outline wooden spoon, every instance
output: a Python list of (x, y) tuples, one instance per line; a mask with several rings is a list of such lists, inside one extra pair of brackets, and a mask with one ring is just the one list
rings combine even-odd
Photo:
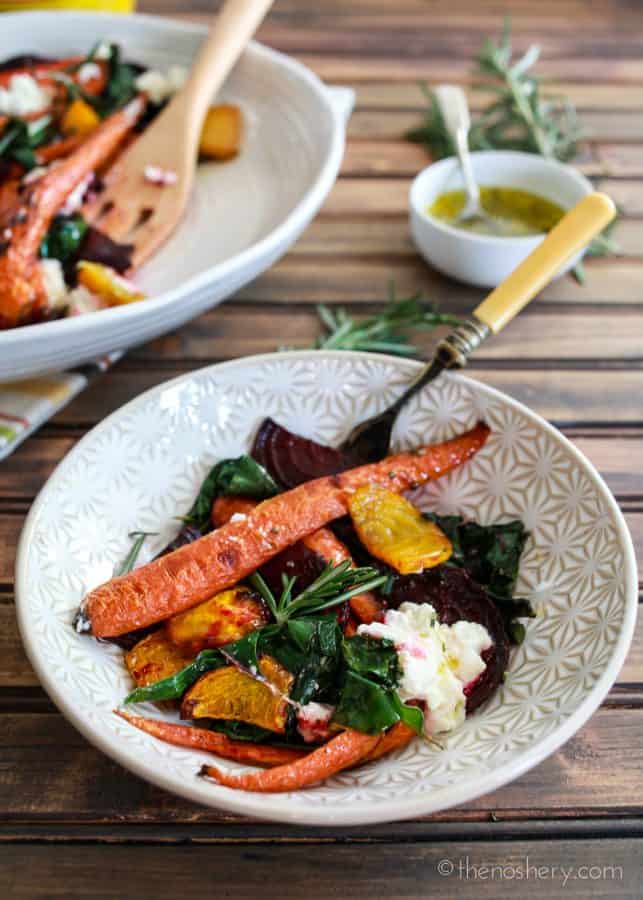
[[(105, 187), (88, 216), (103, 231), (115, 240), (134, 244), (133, 265), (138, 266), (154, 252), (171, 234), (179, 222), (188, 202), (193, 181), (203, 120), (213, 98), (271, 6), (274, 0), (226, 0), (223, 5), (197, 57), (187, 82), (141, 136), (121, 156), (107, 174)], [(147, 166), (154, 166), (172, 174), (173, 183), (160, 186), (147, 180), (144, 173)]]

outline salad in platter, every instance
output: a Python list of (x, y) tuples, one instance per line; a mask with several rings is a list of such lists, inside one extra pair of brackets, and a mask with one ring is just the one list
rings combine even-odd
[[(172, 65), (165, 73), (124, 61), (118, 44), (99, 42), (85, 56), (61, 59), (21, 56), (0, 62), (0, 330), (99, 310), (145, 299), (143, 292), (130, 280), (132, 244), (114, 242), (101, 229), (101, 219), (110, 212), (101, 201), (101, 194), (120, 153), (134, 141), (187, 79), (187, 69)], [(210, 107), (201, 134), (199, 149), (202, 160), (227, 160), (239, 154), (242, 125), (240, 108), (228, 104)], [(149, 164), (143, 177), (160, 189), (176, 181), (176, 173)]]
[[(205, 764), (199, 774), (229, 788), (260, 792), (292, 791), (317, 783), (343, 770), (375, 760), (420, 738), (438, 742), (492, 696), (503, 680), (512, 645), (525, 634), (521, 619), (533, 615), (528, 602), (513, 596), (520, 560), (528, 535), (520, 520), (487, 525), (421, 511), (412, 503), (414, 489), (464, 464), (484, 446), (490, 430), (483, 422), (451, 440), (369, 462), (298, 436), (268, 418), (260, 425), (250, 454), (218, 462), (207, 476), (174, 541), (151, 562), (134, 569), (145, 535), (137, 532), (131, 551), (111, 580), (86, 594), (75, 620), (76, 631), (119, 644), (135, 686), (115, 714), (159, 740), (255, 766), (240, 773)], [(132, 705), (145, 702), (179, 711), (181, 721), (132, 713)]]

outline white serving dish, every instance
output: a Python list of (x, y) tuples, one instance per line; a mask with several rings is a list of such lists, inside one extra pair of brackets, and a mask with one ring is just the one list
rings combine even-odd
[[(346, 121), (353, 105), (353, 92), (346, 88), (327, 88), (311, 71), (293, 59), (253, 42), (235, 67), (219, 97), (242, 106), (245, 128), (242, 152), (233, 162), (200, 166), (187, 216), (171, 239), (141, 271), (137, 279), (150, 298), (143, 302), (84, 316), (0, 332), (0, 382), (72, 367), (108, 352), (140, 344), (173, 329), (222, 301), (268, 268), (287, 251), (319, 209), (335, 181), (343, 157)], [(0, 58), (25, 52), (59, 56), (88, 52), (99, 37), (123, 44), (126, 58), (164, 70), (171, 64), (189, 65), (206, 31), (203, 27), (145, 15), (124, 16), (55, 11), (1, 15)]]
[[(492, 288), (501, 283), (543, 239), (544, 235), (521, 237), (497, 237), (477, 234), (453, 227), (429, 215), (427, 209), (441, 193), (464, 188), (459, 162), (452, 157), (433, 163), (418, 174), (412, 183), (409, 196), (411, 232), (415, 243), (423, 257), (435, 268), (456, 279), (478, 286)], [(550, 200), (568, 210), (594, 189), (586, 177), (570, 166), (533, 154), (510, 151), (485, 151), (471, 153), (474, 174), (479, 185), (521, 188)], [(578, 263), (584, 254), (581, 250), (559, 271), (560, 276)]]
[[(532, 533), (522, 562), (517, 594), (531, 598), (539, 615), (528, 623), (525, 642), (513, 653), (506, 681), (486, 705), (436, 746), (417, 740), (400, 752), (301, 792), (272, 795), (238, 792), (203, 781), (195, 775), (209, 755), (166, 745), (133, 728), (112, 713), (132, 686), (119, 648), (76, 633), (71, 620), (85, 591), (108, 578), (129, 547), (128, 532), (137, 529), (160, 533), (147, 548), (148, 557), (159, 550), (177, 528), (175, 516), (187, 509), (212, 462), (248, 450), (258, 423), (268, 414), (288, 427), (330, 444), (341, 440), (355, 423), (385, 407), (419, 371), (420, 363), (361, 353), (312, 351), (254, 357), (202, 369), (153, 388), (109, 417), (80, 441), (57, 468), (32, 507), (20, 540), (16, 574), (17, 613), (24, 645), (41, 682), (59, 708), (86, 737), (118, 762), (160, 787), (200, 803), (236, 813), (289, 822), (331, 826), (372, 823), (421, 816), (469, 801), (521, 775), (567, 741), (597, 708), (621, 669), (632, 637), (637, 609), (637, 573), (632, 543), (621, 512), (595, 469), (569, 441), (532, 411), (491, 388), (458, 375), (446, 375), (412, 400), (399, 417), (393, 440), (409, 447), (459, 434), (483, 416), (493, 430), (485, 447), (468, 463), (415, 496), (419, 505), (486, 523), (520, 517)], [(138, 708), (148, 714), (172, 716), (148, 704)]]

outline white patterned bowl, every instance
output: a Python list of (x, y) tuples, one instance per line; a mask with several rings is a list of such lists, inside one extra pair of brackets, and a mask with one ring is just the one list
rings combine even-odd
[(622, 515), (595, 469), (566, 439), (534, 413), (491, 388), (459, 376), (447, 375), (408, 405), (399, 418), (394, 441), (403, 447), (444, 439), (485, 418), (493, 430), (487, 445), (471, 462), (417, 495), (417, 502), (444, 512), (458, 512), (484, 523), (520, 516), (532, 533), (521, 567), (518, 592), (531, 598), (540, 614), (528, 624), (526, 641), (513, 654), (506, 682), (486, 705), (436, 747), (417, 741), (401, 752), (296, 794), (262, 795), (239, 792), (204, 782), (195, 775), (207, 755), (168, 746), (130, 727), (112, 713), (131, 686), (119, 649), (76, 634), (70, 622), (84, 591), (107, 579), (128, 548), (127, 532), (137, 529), (160, 532), (148, 552), (158, 551), (176, 527), (173, 517), (187, 509), (206, 470), (218, 459), (246, 451), (260, 419), (269, 414), (288, 427), (325, 442), (338, 442), (357, 421), (385, 407), (419, 369), (417, 363), (368, 354), (312, 351), (261, 356), (210, 367), (180, 377), (144, 393), (91, 431), (60, 464), (32, 507), (19, 544), (16, 585), (20, 629), (30, 660), (53, 701), (87, 738), (126, 767), (162, 787), (204, 804), (263, 818), (318, 825), (358, 824), (414, 817), (464, 803), (520, 775), (567, 741), (595, 710), (617, 676), (631, 640), (637, 607), (637, 576), (632, 545)]
[[(0, 381), (8, 381), (78, 365), (106, 353), (141, 344), (173, 329), (218, 304), (274, 264), (295, 241), (319, 209), (335, 181), (343, 155), (346, 123), (355, 95), (347, 88), (327, 88), (313, 73), (294, 59), (252, 42), (234, 69), (219, 96), (240, 106), (244, 115), (244, 134), (241, 154), (229, 163), (199, 165), (193, 196), (183, 221), (167, 243), (136, 276), (149, 300), (92, 314), (0, 332)], [(171, 64), (189, 65), (206, 31), (203, 27), (150, 16), (58, 12), (2, 14), (0, 29), (0, 59), (23, 52), (62, 56), (88, 52), (100, 37), (123, 44), (128, 59), (164, 70)]]

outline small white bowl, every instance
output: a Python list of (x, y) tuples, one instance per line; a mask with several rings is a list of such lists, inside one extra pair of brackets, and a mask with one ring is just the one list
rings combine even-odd
[[(444, 192), (465, 188), (458, 160), (451, 157), (430, 165), (416, 176), (410, 188), (410, 227), (415, 244), (422, 255), (433, 267), (456, 279), (478, 286), (492, 288), (502, 282), (542, 240), (544, 235), (521, 237), (498, 237), (477, 234), (453, 227), (431, 216), (427, 211), (437, 197)], [(533, 154), (511, 151), (484, 151), (471, 153), (475, 177), (480, 186), (520, 188), (545, 198), (568, 210), (594, 189), (588, 179), (571, 167)], [(562, 267), (558, 275), (564, 274), (582, 258), (583, 250)]]

